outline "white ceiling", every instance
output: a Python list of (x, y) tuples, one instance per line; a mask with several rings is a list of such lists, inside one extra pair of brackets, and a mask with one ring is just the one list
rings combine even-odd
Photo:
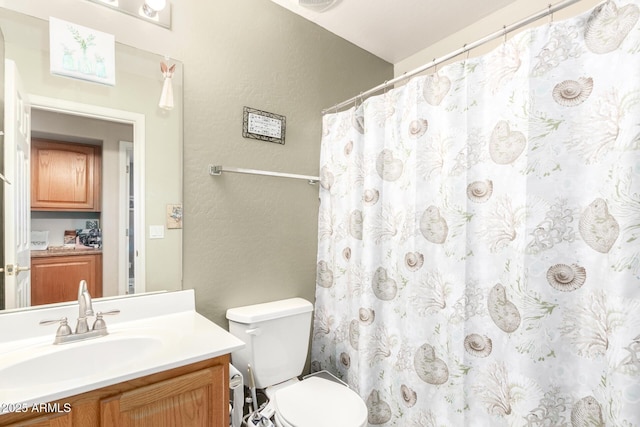
[(397, 63), (442, 39), (506, 6), (516, 0), (339, 0), (334, 6), (323, 12), (318, 12), (298, 6), (298, 0), (271, 0), (383, 59), (393, 64)]

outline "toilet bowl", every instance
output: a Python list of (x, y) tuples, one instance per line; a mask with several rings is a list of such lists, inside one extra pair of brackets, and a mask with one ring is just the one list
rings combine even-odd
[(347, 387), (332, 381), (316, 377), (312, 377), (275, 390), (272, 400), (275, 412), (274, 416), (276, 427), (365, 427), (367, 423), (367, 408), (360, 396)]
[(256, 388), (264, 389), (274, 411), (274, 420), (277, 427), (366, 427), (368, 417), (366, 404), (353, 390), (339, 382), (313, 375), (301, 381), (297, 379), (302, 373), (307, 359), (313, 307), (311, 303), (301, 298), (283, 300), (229, 309), (226, 316), (229, 321), (229, 331), (246, 343), (245, 348), (234, 351), (231, 356), (233, 364), (249, 382), (254, 382)]

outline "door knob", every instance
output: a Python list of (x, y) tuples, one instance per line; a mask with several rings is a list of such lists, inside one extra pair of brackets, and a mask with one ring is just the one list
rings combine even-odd
[[(31, 267), (25, 266), (21, 266), (17, 264), (16, 265), (10, 264), (9, 263), (6, 267), (6, 271), (7, 275), (19, 274), (20, 272), (29, 271)], [(0, 271), (5, 271), (1, 269), (0, 269)]]

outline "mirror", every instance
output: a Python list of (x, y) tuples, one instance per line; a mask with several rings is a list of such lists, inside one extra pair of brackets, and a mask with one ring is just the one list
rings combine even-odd
[[(171, 110), (159, 109), (158, 104), (163, 85), (160, 61), (168, 62), (162, 56), (117, 43), (115, 48), (116, 86), (108, 86), (81, 80), (51, 75), (49, 68), (49, 27), (47, 21), (0, 8), (0, 26), (5, 39), (5, 57), (14, 61), (29, 99), (32, 103), (31, 138), (99, 146), (101, 154), (101, 207), (99, 212), (47, 211), (31, 211), (31, 230), (49, 230), (49, 248), (63, 246), (65, 229), (84, 229), (86, 224), (99, 224), (102, 231), (102, 296), (111, 296), (129, 293), (182, 289), (182, 230), (170, 219), (174, 208), (182, 203), (182, 105), (183, 83), (182, 64), (169, 60), (176, 65), (172, 80), (175, 107)], [(127, 163), (134, 172), (128, 181), (117, 174)], [(122, 239), (128, 230), (130, 240)]]
[[(3, 206), (4, 196), (4, 187), (7, 185), (4, 176), (4, 131), (0, 135), (0, 206)], [(4, 82), (5, 78), (4, 71), (4, 67), (0, 66), (0, 130), (4, 130)], [(0, 309), (4, 309), (4, 271), (0, 272)], [(0, 240), (0, 269), (4, 270), (4, 236), (4, 234)], [(0, 60), (3, 60), (4, 56), (4, 36), (0, 28)], [(0, 208), (0, 230), (4, 230), (4, 210)]]

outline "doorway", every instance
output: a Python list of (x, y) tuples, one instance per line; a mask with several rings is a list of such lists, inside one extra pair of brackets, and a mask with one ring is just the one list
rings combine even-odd
[[(40, 113), (57, 115), (76, 122), (89, 121), (93, 127), (129, 127), (130, 137), (121, 137), (110, 138), (109, 146), (103, 145), (103, 161), (107, 163), (103, 169), (103, 205), (100, 223), (103, 233), (103, 284), (104, 296), (121, 295), (145, 291), (144, 235), (140, 235), (144, 228), (144, 116), (136, 113), (35, 96), (30, 97), (34, 116)], [(122, 154), (128, 164), (128, 172), (124, 179), (120, 172), (123, 167)], [(131, 139), (125, 143), (127, 148), (122, 152), (122, 139)], [(60, 137), (62, 130), (51, 130)], [(123, 180), (126, 181), (126, 191), (123, 195)], [(42, 137), (42, 129), (33, 129)], [(88, 142), (81, 139), (74, 142)]]

